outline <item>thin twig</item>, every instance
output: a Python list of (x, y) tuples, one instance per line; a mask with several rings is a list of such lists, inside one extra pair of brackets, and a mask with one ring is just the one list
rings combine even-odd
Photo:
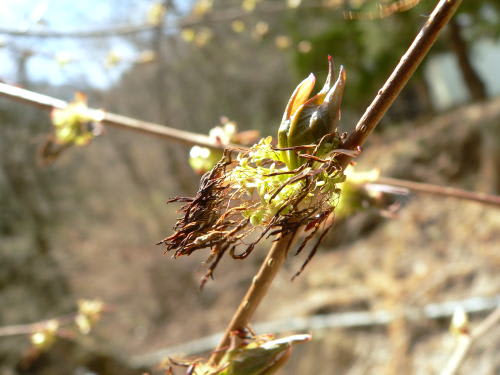
[(74, 322), (75, 318), (78, 314), (74, 313), (46, 320), (44, 320), (32, 323), (4, 326), (0, 327), (0, 337), (12, 336), (23, 335), (29, 335), (45, 327), (53, 321), (57, 321), (61, 325), (65, 325)]
[[(370, 133), (373, 131), (411, 77), (437, 38), (441, 30), (445, 26), (456, 10), (461, 2), (461, 0), (440, 0), (419, 33), (390, 76), (379, 91), (377, 95), (358, 122), (354, 131), (348, 137), (343, 146), (345, 148), (354, 150), (363, 145)], [(352, 158), (347, 155), (340, 155), (339, 160), (341, 165), (346, 166)]]
[(469, 333), (460, 334), (458, 343), (452, 355), (444, 368), (441, 372), (441, 375), (452, 375), (456, 374), (467, 355), (473, 343), (478, 339), (493, 329), (496, 325), (500, 323), (500, 307), (495, 310), (474, 329)]
[(500, 207), (500, 196), (489, 194), (469, 191), (456, 188), (411, 181), (387, 177), (379, 177), (373, 182), (380, 183), (392, 186), (403, 187), (415, 192), (430, 194), (455, 198), (465, 200), (473, 201), (498, 207)]
[(258, 272), (254, 277), (251, 285), (242, 300), (237, 310), (233, 316), (219, 344), (213, 353), (210, 359), (210, 363), (217, 364), (222, 357), (230, 342), (231, 333), (237, 331), (247, 328), (251, 319), (257, 308), (267, 293), (271, 284), (286, 258), (289, 249), (295, 237), (295, 232), (279, 238), (274, 244), (263, 262)]
[(50, 38), (92, 38), (111, 37), (132, 35), (152, 30), (157, 26), (150, 24), (140, 24), (142, 25), (129, 26), (131, 25), (123, 26), (119, 26), (111, 28), (98, 29), (94, 30), (79, 30), (69, 31), (47, 30), (21, 30), (5, 28), (5, 27), (0, 28), (0, 34), (16, 37)]
[[(224, 145), (216, 142), (205, 135), (190, 132), (172, 128), (158, 124), (139, 120), (121, 115), (110, 113), (105, 113), (101, 123), (105, 125), (147, 134), (189, 145), (199, 145), (212, 148), (221, 149), (229, 147), (237, 148), (237, 145)], [(64, 109), (69, 104), (65, 101), (18, 87), (0, 82), (0, 95), (12, 99), (25, 103), (35, 105), (45, 110), (60, 109)]]

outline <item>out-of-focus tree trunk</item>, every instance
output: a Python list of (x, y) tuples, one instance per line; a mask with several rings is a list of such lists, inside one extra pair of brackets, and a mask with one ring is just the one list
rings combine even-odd
[[(153, 77), (152, 87), (155, 94), (157, 112), (160, 123), (166, 124), (170, 123), (167, 102), (168, 98), (166, 94), (166, 79), (169, 73), (166, 65), (164, 32), (165, 26), (164, 16), (155, 29), (152, 40), (152, 48), (155, 53), (156, 70), (152, 77)], [(184, 194), (193, 193), (193, 178), (186, 172), (187, 162), (187, 152), (184, 151), (184, 147), (176, 145), (168, 145), (166, 152), (166, 159), (170, 173)], [(165, 8), (171, 10), (175, 7), (173, 1), (169, 0), (163, 0), (163, 4)]]
[(449, 43), (452, 51), (456, 56), (460, 71), (472, 99), (472, 100), (477, 101), (483, 100), (487, 98), (487, 94), (485, 85), (481, 78), (473, 66), (470, 58), (469, 47), (462, 34), (462, 30), (459, 24), (455, 18), (452, 18), (449, 23)]
[(422, 76), (417, 79), (413, 83), (418, 100), (420, 104), (421, 108), (425, 115), (429, 115), (434, 113), (434, 108), (432, 102), (429, 85), (423, 76)]
[(147, 178), (141, 173), (141, 169), (131, 153), (130, 147), (127, 143), (122, 141), (118, 137), (111, 140), (111, 141), (117, 154), (124, 166), (130, 178), (130, 180), (140, 193), (143, 196), (144, 202), (147, 206), (150, 213), (154, 218), (154, 232), (151, 234), (160, 236), (164, 230), (164, 217), (162, 213), (163, 208), (165, 207), (156, 205), (153, 196), (152, 189)]

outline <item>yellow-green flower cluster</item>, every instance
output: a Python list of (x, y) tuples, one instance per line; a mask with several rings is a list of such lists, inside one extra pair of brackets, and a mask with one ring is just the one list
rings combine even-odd
[[(286, 215), (291, 211), (294, 203), (307, 188), (307, 191), (302, 201), (301, 206), (312, 204), (317, 200), (321, 206), (322, 196), (329, 206), (333, 207), (337, 200), (337, 194), (336, 184), (342, 180), (335, 172), (331, 177), (325, 172), (320, 172), (312, 176), (308, 188), (306, 178), (296, 178), (299, 174), (304, 177), (309, 175), (315, 166), (309, 166), (304, 168), (299, 172), (290, 171), (282, 161), (282, 153), (273, 149), (271, 136), (263, 139), (247, 153), (239, 154), (237, 158), (237, 166), (232, 169), (228, 177), (228, 181), (232, 187), (247, 194), (251, 200), (256, 194), (259, 200), (257, 204), (249, 206), (242, 214), (250, 220), (251, 225), (260, 225), (266, 223), (279, 212), (280, 215)], [(313, 164), (321, 164), (317, 162)]]
[(356, 172), (352, 166), (348, 166), (344, 171), (346, 178), (346, 180), (340, 187), (342, 191), (338, 204), (336, 207), (336, 218), (339, 219), (349, 216), (359, 211), (363, 208), (363, 202), (367, 197), (367, 191), (363, 188), (366, 183), (376, 181), (380, 174), (378, 170), (374, 169), (362, 172), (357, 171)]
[(34, 347), (40, 350), (45, 350), (49, 348), (55, 342), (58, 329), (59, 329), (59, 322), (56, 320), (49, 320), (33, 332), (30, 337), (30, 340)]
[(89, 143), (94, 136), (98, 134), (96, 123), (102, 120), (103, 116), (102, 111), (91, 110), (87, 106), (85, 96), (81, 94), (76, 95), (75, 101), (68, 104), (66, 108), (62, 109), (54, 109), (51, 114), (52, 122), (54, 126), (55, 136), (55, 143), (67, 145), (65, 144), (85, 145)]
[[(202, 174), (212, 169), (222, 156), (223, 154), (222, 150), (212, 149), (195, 145), (191, 149), (189, 153), (189, 163), (195, 172)], [(235, 141), (235, 137), (237, 132), (237, 128), (236, 123), (223, 117), (221, 126), (216, 126), (209, 131), (209, 138), (213, 141), (222, 145), (227, 145)]]
[(100, 319), (101, 315), (104, 310), (104, 303), (100, 300), (79, 300), (78, 303), (79, 309), (78, 313), (75, 318), (75, 322), (80, 332), (85, 335), (89, 333), (96, 322)]

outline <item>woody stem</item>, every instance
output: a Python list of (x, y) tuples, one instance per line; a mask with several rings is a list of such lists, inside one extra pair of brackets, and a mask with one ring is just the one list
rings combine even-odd
[[(342, 147), (354, 150), (362, 146), (370, 134), (375, 128), (405, 86), (436, 40), (440, 32), (450, 19), (457, 9), (462, 0), (440, 0), (414, 40), (378, 93), (357, 124), (354, 131), (350, 134)], [(347, 155), (341, 155), (339, 158), (340, 164), (345, 167), (352, 158)]]
[(226, 329), (222, 339), (210, 358), (211, 365), (217, 365), (224, 355), (225, 351), (229, 345), (232, 332), (238, 331), (246, 328), (258, 307), (267, 293), (272, 282), (284, 262), (295, 237), (295, 232), (281, 237), (274, 243), (262, 264), (258, 272), (254, 277), (250, 286)]

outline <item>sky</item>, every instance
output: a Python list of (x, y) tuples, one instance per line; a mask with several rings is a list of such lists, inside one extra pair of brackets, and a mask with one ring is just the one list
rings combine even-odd
[[(125, 38), (65, 39), (45, 39), (7, 36), (0, 33), (0, 79), (10, 83), (17, 83), (16, 54), (11, 50), (32, 50), (34, 54), (28, 61), (27, 74), (31, 82), (45, 82), (51, 85), (69, 85), (82, 88), (91, 87), (106, 89), (113, 85), (129, 67), (140, 51)], [(0, 0), (0, 29), (27, 30), (51, 30), (62, 31), (93, 30), (128, 25), (139, 25), (145, 23), (148, 11), (155, 0)], [(436, 106), (443, 109), (467, 99), (467, 91), (464, 86), (453, 58), (450, 54), (436, 57), (427, 64), (426, 74), (432, 90)], [(500, 58), (500, 43), (484, 40), (474, 45), (473, 62), (481, 75), (486, 78), (489, 94), (500, 95), (500, 75), (491, 73), (497, 71)], [(122, 62), (111, 68), (106, 68), (105, 60), (111, 50), (122, 58)], [(182, 12), (187, 12), (194, 0), (176, 0), (176, 6)], [(55, 59), (56, 55), (71, 56), (76, 61), (62, 66)]]
[[(27, 71), (30, 80), (39, 82), (44, 81), (54, 85), (79, 83), (99, 88), (106, 88), (119, 78), (122, 72), (130, 66), (130, 61), (136, 57), (139, 51), (124, 38), (66, 39), (48, 39), (8, 36), (0, 33), (0, 79), (13, 83), (17, 80), (16, 73), (16, 53), (12, 50), (33, 50), (33, 56), (28, 60)], [(23, 30), (50, 30), (63, 31), (92, 30), (119, 26), (145, 24), (148, 11), (155, 0), (125, 0), (121, 1), (77, 0), (0, 0), (0, 27), (4, 29)], [(111, 50), (119, 56), (122, 62), (112, 68), (106, 68), (105, 61)], [(75, 61), (62, 66), (57, 61), (55, 56), (69, 56)], [(189, 6), (190, 1), (179, 1), (184, 7)]]

